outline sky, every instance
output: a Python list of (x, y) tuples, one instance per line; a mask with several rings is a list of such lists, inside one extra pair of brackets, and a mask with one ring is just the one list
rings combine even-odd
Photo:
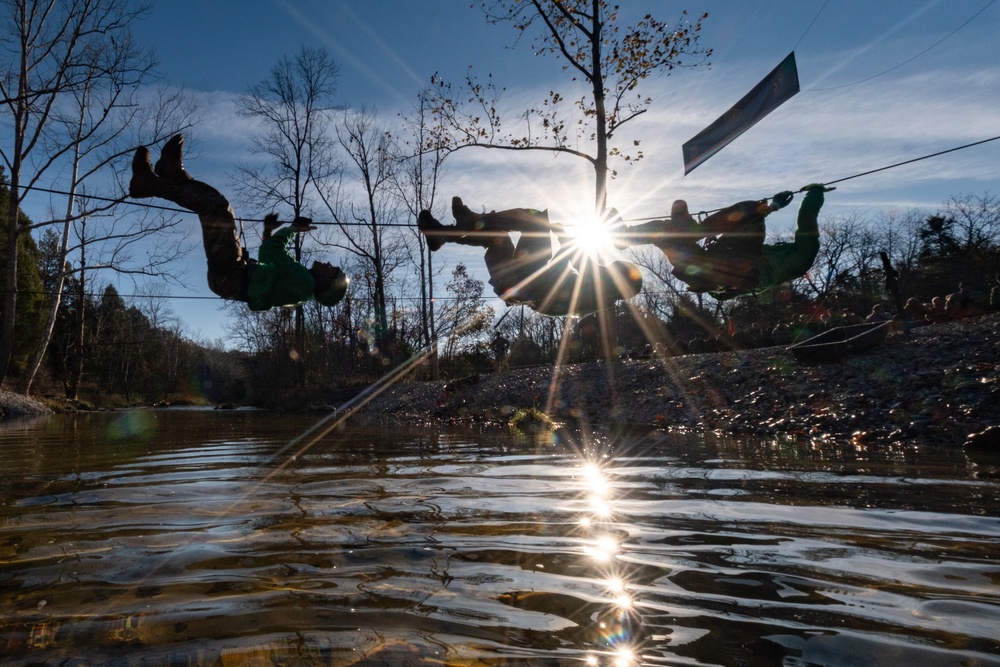
[[(644, 159), (633, 165), (621, 165), (609, 188), (609, 201), (627, 220), (668, 213), (671, 200), (684, 197), (695, 212), (818, 182), (828, 182), (1000, 135), (1000, 53), (994, 37), (1000, 25), (1000, 2), (993, 0), (764, 0), (752, 2), (626, 0), (622, 23), (631, 24), (629, 12), (674, 22), (686, 8), (693, 17), (707, 11), (699, 44), (714, 50), (707, 67), (677, 70), (642, 83), (642, 91), (653, 98), (652, 110), (623, 129), (622, 139), (640, 138)], [(249, 160), (252, 128), (234, 114), (234, 98), (267, 77), (273, 64), (303, 47), (326, 49), (340, 65), (337, 98), (349, 108), (371, 107), (388, 120), (409, 109), (435, 73), (457, 84), (470, 65), (481, 77), (491, 73), (512, 107), (540, 102), (549, 90), (572, 90), (559, 57), (534, 55), (529, 39), (518, 41), (511, 25), (488, 25), (480, 9), (465, 0), (152, 0), (150, 15), (136, 26), (139, 38), (156, 50), (163, 82), (184, 87), (199, 103), (204, 120), (191, 134), (185, 165), (194, 176), (230, 192), (235, 164)], [(582, 202), (592, 202), (593, 175), (584, 161), (535, 152), (514, 154), (474, 149), (453, 154), (441, 183), (440, 219), (452, 222), (444, 206), (453, 194), (477, 210), (523, 207), (548, 208), (554, 220), (572, 219)], [(823, 215), (916, 209), (934, 212), (950, 195), (1000, 193), (1000, 140), (843, 182), (828, 196)], [(801, 92), (685, 177), (681, 145), (722, 114), (793, 50), (796, 56)], [(193, 339), (214, 340), (224, 336), (225, 315), (213, 299), (175, 299), (171, 303)], [(440, 267), (464, 261), (476, 277), (485, 278), (480, 250), (449, 245), (435, 256)], [(210, 297), (204, 278), (204, 257), (198, 248), (189, 258), (188, 291), (170, 286), (171, 295)], [(782, 211), (767, 219), (776, 232), (794, 225), (794, 212)], [(197, 217), (191, 214), (189, 241), (198, 242)], [(236, 210), (239, 215), (260, 218), (263, 212)]]

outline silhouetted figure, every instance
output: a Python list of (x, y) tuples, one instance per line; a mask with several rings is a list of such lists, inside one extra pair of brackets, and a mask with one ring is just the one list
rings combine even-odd
[(824, 202), (824, 193), (833, 189), (817, 183), (802, 188), (806, 193), (799, 209), (796, 233), (792, 242), (765, 244), (765, 217), (791, 202), (794, 193), (787, 191), (776, 194), (769, 205), (767, 200), (740, 202), (714, 213), (699, 223), (690, 215), (686, 201), (677, 200), (673, 203), (670, 219), (656, 220), (624, 229), (617, 236), (616, 244), (621, 249), (640, 244), (653, 244), (661, 249), (673, 266), (672, 274), (686, 283), (692, 292), (708, 292), (718, 299), (726, 299), (770, 288), (803, 275), (811, 268), (819, 249), (818, 213)]
[(265, 217), (263, 238), (257, 260), (248, 257), (240, 242), (234, 214), (228, 200), (214, 188), (189, 176), (182, 166), (183, 137), (176, 135), (166, 143), (154, 169), (151, 163), (149, 150), (144, 146), (138, 147), (133, 159), (129, 196), (135, 198), (159, 197), (193, 211), (199, 215), (208, 266), (208, 285), (212, 292), (225, 299), (246, 302), (251, 310), (258, 311), (297, 304), (313, 299), (323, 305), (333, 306), (346, 295), (349, 280), (340, 269), (324, 262), (314, 262), (308, 269), (296, 261), (287, 251), (296, 234), (315, 229), (309, 218), (299, 217), (290, 225), (280, 229), (276, 214)]
[[(605, 266), (587, 260), (575, 266), (569, 252), (563, 249), (553, 256), (551, 235), (566, 238), (563, 226), (549, 221), (547, 212), (533, 209), (514, 209), (483, 214), (473, 213), (457, 196), (452, 199), (452, 210), (456, 225), (443, 225), (426, 210), (419, 214), (418, 227), (425, 237), (432, 252), (440, 249), (444, 243), (449, 242), (486, 248), (485, 261), (495, 293), (508, 305), (527, 305), (541, 314), (554, 316), (583, 315), (608, 308), (617, 301), (630, 299), (641, 291), (642, 279), (639, 270), (629, 262), (617, 261)], [(509, 235), (513, 232), (521, 233), (516, 246)]]

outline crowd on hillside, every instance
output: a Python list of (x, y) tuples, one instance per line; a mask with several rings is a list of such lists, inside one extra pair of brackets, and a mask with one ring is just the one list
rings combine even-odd
[[(1000, 273), (988, 293), (976, 291), (965, 283), (960, 283), (956, 291), (926, 301), (916, 298), (909, 299), (905, 304), (902, 315), (893, 313), (898, 309), (885, 303), (876, 303), (867, 314), (862, 315), (848, 308), (829, 307), (802, 313), (773, 325), (757, 321), (741, 326), (729, 322), (722, 333), (704, 331), (691, 337), (665, 335), (663, 340), (625, 349), (620, 353), (623, 359), (660, 358), (795, 344), (834, 328), (867, 323), (889, 322), (893, 330), (919, 326), (960, 319), (1000, 310)], [(571, 353), (571, 361), (597, 360), (602, 354), (596, 317), (592, 316), (580, 321), (574, 329), (575, 353)], [(520, 366), (526, 363), (506, 338), (497, 332), (491, 345), (495, 370), (507, 370), (512, 366)], [(546, 363), (540, 359), (532, 359), (529, 364)]]
[(893, 314), (885, 304), (876, 303), (868, 314), (863, 316), (848, 309), (831, 308), (817, 312), (803, 313), (788, 321), (782, 321), (770, 328), (756, 321), (741, 329), (730, 324), (727, 331), (718, 335), (704, 334), (690, 339), (648, 344), (640, 349), (627, 349), (622, 358), (641, 358), (664, 357), (742, 349), (749, 349), (798, 343), (833, 328), (867, 323), (894, 322), (893, 329), (902, 329), (904, 320), (909, 327), (960, 319), (1000, 310), (1000, 273), (988, 295), (974, 290), (966, 283), (960, 283), (956, 291), (924, 301), (913, 297), (906, 302), (902, 316)]
[(1000, 310), (1000, 274), (998, 274), (988, 296), (974, 290), (966, 283), (960, 283), (958, 290), (947, 295), (934, 297), (927, 303), (913, 297), (907, 301), (904, 308), (904, 316), (910, 321), (931, 323), (954, 320), (982, 314), (986, 312)]

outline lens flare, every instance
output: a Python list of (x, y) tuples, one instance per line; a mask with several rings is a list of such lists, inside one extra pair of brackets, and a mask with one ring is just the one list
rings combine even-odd
[(566, 241), (570, 244), (573, 251), (578, 252), (593, 260), (605, 263), (612, 258), (616, 250), (612, 240), (611, 229), (607, 223), (594, 218), (584, 218), (576, 222), (568, 224), (564, 227), (568, 237)]
[(626, 647), (621, 647), (616, 650), (613, 665), (616, 667), (630, 667), (636, 664), (636, 655), (634, 651)]
[(613, 537), (607, 536), (599, 538), (591, 545), (584, 548), (584, 552), (594, 560), (600, 562), (608, 562), (619, 552), (619, 544)]

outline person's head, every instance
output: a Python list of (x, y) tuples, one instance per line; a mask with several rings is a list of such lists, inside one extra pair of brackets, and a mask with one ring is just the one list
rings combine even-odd
[(315, 288), (314, 299), (323, 306), (333, 306), (340, 302), (346, 294), (349, 283), (349, 279), (342, 270), (328, 263), (316, 261), (312, 264), (309, 270), (315, 282)]

